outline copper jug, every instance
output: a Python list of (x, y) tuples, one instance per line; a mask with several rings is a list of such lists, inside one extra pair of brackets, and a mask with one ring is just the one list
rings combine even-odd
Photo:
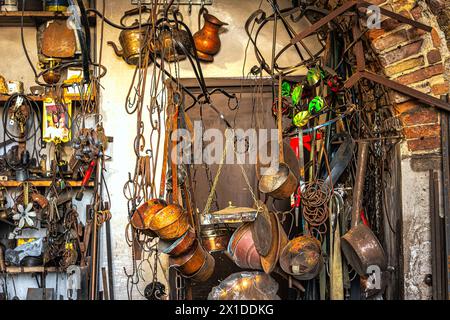
[(213, 56), (219, 52), (221, 46), (221, 42), (218, 34), (221, 27), (228, 24), (219, 20), (219, 19), (212, 15), (207, 13), (206, 12), (203, 16), (205, 22), (203, 28), (194, 34), (193, 36), (197, 53), (199, 59), (207, 62), (211, 62), (215, 59)]

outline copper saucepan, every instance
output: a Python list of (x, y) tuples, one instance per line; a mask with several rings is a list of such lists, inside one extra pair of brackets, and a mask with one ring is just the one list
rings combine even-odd
[(281, 83), (281, 75), (279, 78), (279, 85), (277, 121), (279, 151), (279, 165), (277, 169), (273, 168), (268, 168), (264, 174), (260, 178), (258, 187), (260, 192), (267, 194), (277, 199), (287, 199), (294, 193), (299, 182), (289, 167), (284, 161), (282, 126), (282, 106)]
[[(211, 268), (214, 269), (214, 263), (211, 263), (211, 259), (208, 256), (212, 257), (202, 246), (198, 240), (195, 240), (193, 246), (189, 251), (182, 255), (178, 257), (170, 257), (170, 266), (176, 268), (183, 276), (188, 277), (194, 277), (194, 276), (198, 279), (204, 279), (211, 272)], [(209, 260), (207, 265), (205, 265), (205, 261)]]
[(150, 218), (148, 225), (150, 229), (156, 233), (161, 239), (166, 240), (173, 240), (178, 238), (182, 236), (189, 228), (188, 214), (183, 208), (176, 204), (170, 204), (160, 210)]
[(366, 275), (369, 266), (377, 266), (383, 271), (387, 269), (387, 264), (384, 251), (379, 241), (372, 231), (368, 226), (359, 223), (359, 217), (362, 201), (362, 195), (368, 158), (368, 151), (369, 143), (365, 141), (359, 143), (358, 154), (358, 164), (356, 176), (356, 180), (353, 192), (352, 215), (352, 227), (341, 239), (341, 248), (348, 262), (360, 276)]

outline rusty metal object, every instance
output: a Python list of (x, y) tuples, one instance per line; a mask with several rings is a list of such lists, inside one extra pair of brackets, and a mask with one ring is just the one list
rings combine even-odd
[(149, 219), (148, 227), (158, 235), (161, 239), (166, 240), (171, 240), (176, 239), (180, 237), (188, 230), (189, 226), (188, 215), (184, 209), (178, 205), (174, 204), (170, 204), (160, 210)]
[(288, 238), (283, 228), (279, 222), (278, 216), (274, 213), (270, 213), (271, 224), (272, 230), (271, 228), (272, 239), (271, 246), (267, 256), (263, 257), (261, 255), (261, 262), (264, 272), (269, 273), (273, 272), (278, 262), (281, 250), (288, 242)]
[(315, 278), (321, 270), (323, 266), (323, 258), (321, 252), (321, 245), (318, 240), (310, 236), (299, 236), (289, 241), (287, 245), (282, 250), (280, 258), (280, 265), (283, 271), (293, 276), (299, 280), (309, 280)]
[(243, 207), (237, 207), (233, 206), (231, 202), (229, 202), (229, 206), (221, 210), (210, 213), (207, 214), (205, 220), (207, 220), (211, 223), (231, 223), (250, 222), (255, 220), (257, 215), (257, 210), (253, 208)]
[(76, 39), (75, 34), (73, 29), (68, 28), (67, 21), (59, 19), (49, 23), (47, 27), (44, 31), (42, 37), (42, 52), (45, 56), (53, 58), (70, 58), (74, 56), (76, 51)]
[(236, 265), (242, 268), (247, 269), (251, 269), (262, 270), (262, 268), (260, 256), (256, 249), (252, 236), (250, 223), (246, 223), (237, 228), (230, 239), (226, 253), (229, 258), (234, 261)]
[(270, 214), (266, 206), (260, 201), (258, 205), (263, 208), (258, 214), (255, 220), (251, 225), (251, 230), (256, 249), (260, 255), (264, 257), (268, 255), (271, 247), (272, 239), (272, 235), (271, 231), (272, 229), (272, 225), (271, 221)]
[(149, 228), (149, 222), (152, 217), (158, 212), (166, 206), (168, 205), (164, 200), (160, 199), (152, 199), (139, 206), (132, 216), (131, 223), (135, 229), (143, 230)]
[(229, 230), (226, 228), (209, 227), (211, 228), (206, 228), (201, 231), (201, 236), (202, 244), (208, 252), (218, 252), (226, 250), (231, 237)]
[(352, 219), (351, 223), (352, 227), (341, 239), (341, 248), (348, 262), (355, 270), (360, 275), (366, 275), (368, 266), (377, 266), (382, 270), (386, 270), (387, 264), (384, 251), (380, 243), (370, 228), (363, 224), (359, 224), (359, 215), (361, 207), (363, 190), (368, 158), (369, 142), (361, 141), (358, 147), (358, 163), (356, 176), (356, 180), (353, 191), (352, 215)]
[(179, 256), (183, 254), (189, 250), (193, 245), (195, 241), (196, 237), (195, 231), (191, 226), (188, 231), (175, 241), (171, 241), (159, 240), (158, 246), (158, 250), (162, 252), (171, 256)]
[(188, 52), (192, 52), (192, 44), (188, 32), (180, 29), (175, 26), (173, 27), (169, 26), (162, 30), (158, 37), (158, 40), (155, 47), (155, 52), (163, 56), (163, 57), (167, 62), (171, 62), (180, 61), (186, 59), (186, 56), (183, 50), (178, 43), (180, 43)]
[(143, 55), (144, 50), (144, 42), (146, 31), (147, 29), (143, 27), (139, 28), (139, 24), (137, 21), (131, 25), (135, 27), (135, 28), (122, 31), (119, 36), (119, 41), (122, 48), (121, 50), (113, 41), (108, 41), (107, 44), (113, 47), (116, 55), (123, 58), (126, 63), (132, 65), (138, 65), (139, 63), (140, 56)]
[(259, 190), (263, 193), (267, 194), (277, 199), (285, 199), (289, 198), (296, 188), (298, 182), (294, 174), (286, 164), (281, 162), (279, 165), (279, 169), (275, 171), (268, 168), (268, 174), (262, 175), (259, 181)]
[(205, 21), (204, 25), (201, 30), (197, 31), (193, 36), (197, 53), (199, 59), (207, 62), (211, 62), (214, 60), (214, 56), (219, 52), (221, 46), (221, 42), (219, 36), (219, 31), (221, 27), (228, 24), (219, 20), (219, 19), (212, 15), (207, 13), (204, 13), (203, 17)]
[(39, 206), (43, 209), (45, 209), (48, 205), (48, 201), (46, 197), (38, 193), (34, 192), (31, 195), (31, 197), (32, 201), (38, 203)]
[(170, 266), (176, 268), (182, 275), (187, 277), (195, 275), (204, 265), (209, 253), (204, 249), (199, 241), (195, 240), (193, 245), (191, 249), (183, 255), (176, 257), (170, 257)]

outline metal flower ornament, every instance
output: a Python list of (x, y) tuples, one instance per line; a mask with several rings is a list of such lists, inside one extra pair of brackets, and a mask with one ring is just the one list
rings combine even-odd
[(34, 226), (34, 222), (33, 218), (37, 217), (36, 216), (36, 212), (33, 211), (33, 204), (29, 203), (25, 209), (23, 205), (19, 204), (17, 208), (18, 212), (14, 214), (12, 218), (13, 218), (14, 221), (18, 222), (18, 229), (22, 229), (26, 227), (32, 227)]

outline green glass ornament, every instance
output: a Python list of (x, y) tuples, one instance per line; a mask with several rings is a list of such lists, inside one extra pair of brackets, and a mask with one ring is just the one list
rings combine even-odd
[(308, 123), (310, 116), (311, 115), (309, 111), (301, 111), (296, 114), (293, 119), (293, 124), (298, 127), (302, 127), (306, 125)]
[(322, 97), (318, 96), (317, 96), (312, 100), (311, 100), (308, 106), (309, 113), (318, 112), (322, 109), (324, 105), (324, 101)]
[(304, 88), (300, 85), (298, 85), (293, 89), (292, 96), (292, 101), (294, 105), (298, 105), (300, 101), (302, 95), (303, 89)]

